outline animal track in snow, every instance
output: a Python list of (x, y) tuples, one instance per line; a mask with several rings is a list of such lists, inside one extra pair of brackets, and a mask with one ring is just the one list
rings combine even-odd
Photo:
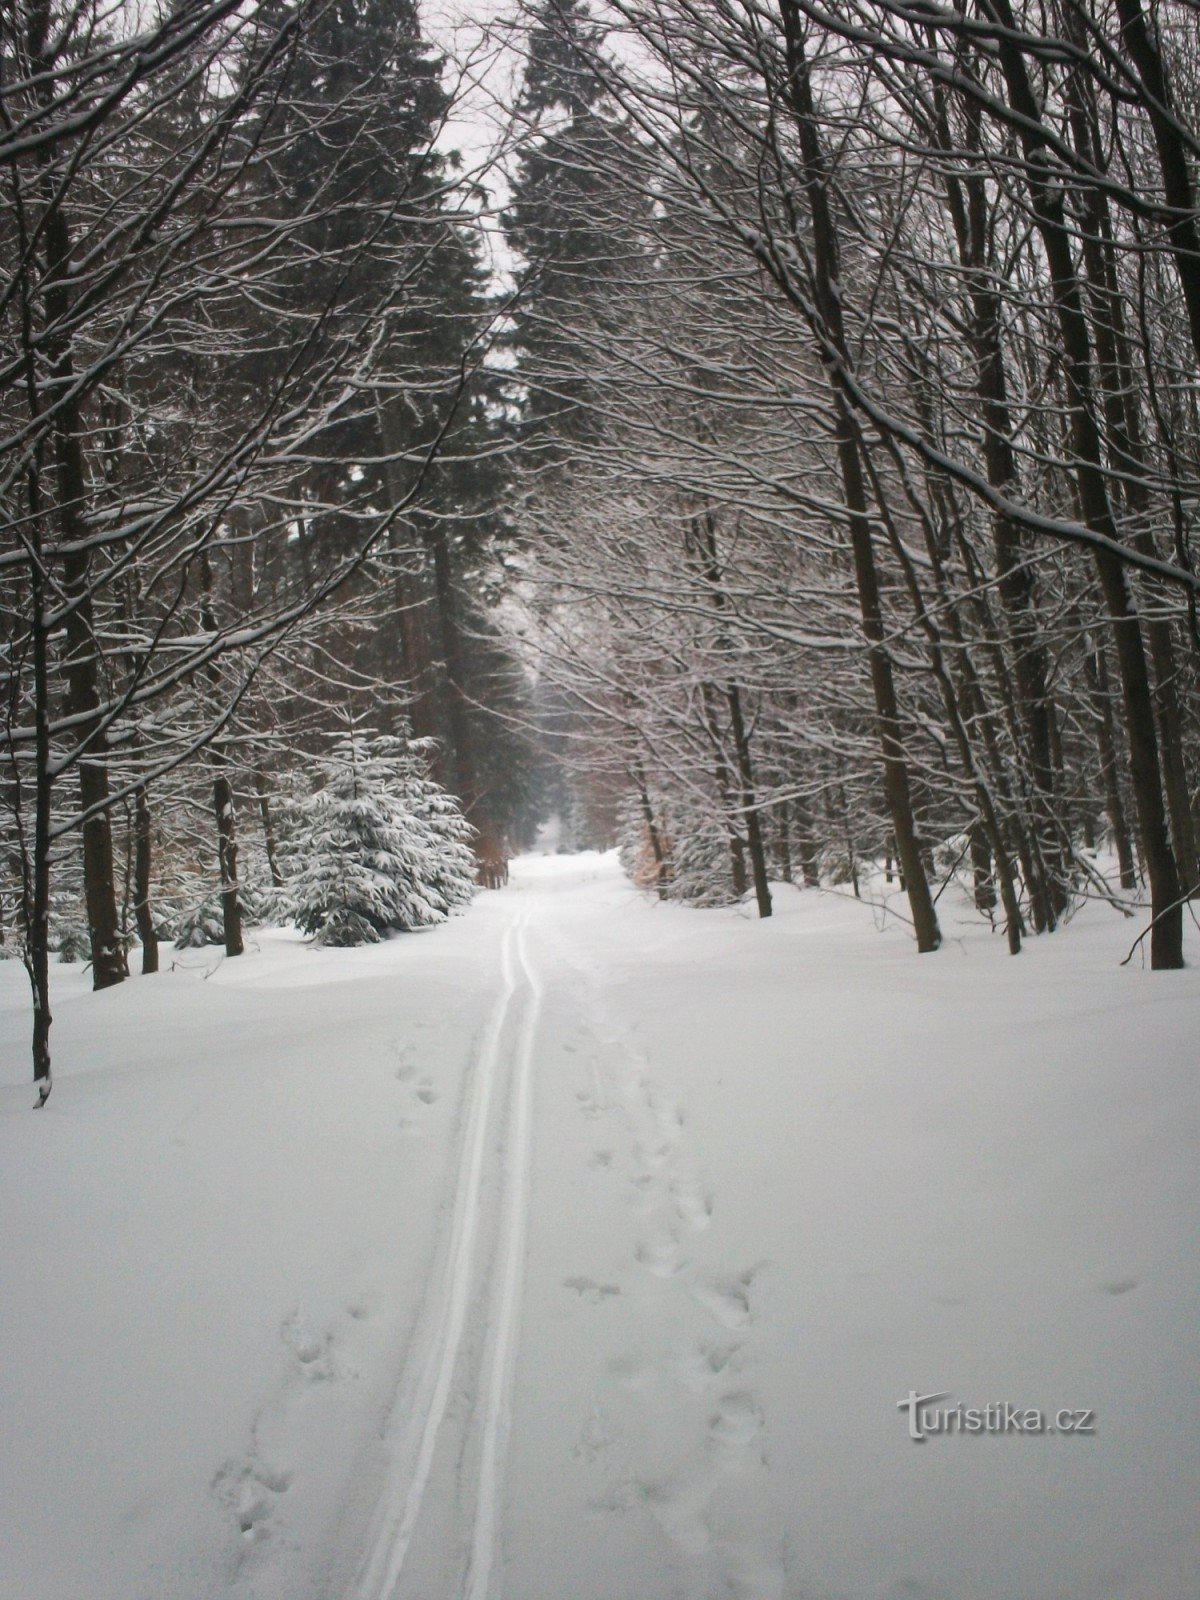
[(697, 1181), (678, 1174), (671, 1180), (670, 1191), (680, 1216), (694, 1231), (699, 1232), (707, 1228), (711, 1221), (713, 1206), (712, 1196)]
[(622, 1292), (617, 1285), (606, 1283), (599, 1283), (589, 1278), (578, 1276), (573, 1276), (563, 1280), (563, 1287), (573, 1290), (583, 1299), (592, 1304), (598, 1304), (607, 1298), (618, 1295)]
[(320, 1335), (300, 1317), (297, 1311), (284, 1320), (281, 1330), (281, 1337), (292, 1353), (305, 1377), (314, 1383), (343, 1376), (333, 1358), (331, 1333)]
[(759, 1267), (755, 1266), (740, 1275), (715, 1278), (706, 1283), (693, 1284), (691, 1290), (695, 1299), (720, 1323), (731, 1330), (746, 1327), (754, 1320), (749, 1291)]
[(708, 1425), (709, 1438), (717, 1448), (732, 1454), (751, 1448), (762, 1432), (764, 1416), (752, 1396), (744, 1392), (735, 1392), (722, 1397)]
[(726, 1374), (735, 1372), (740, 1364), (737, 1359), (742, 1348), (740, 1338), (710, 1343), (702, 1343), (679, 1358), (676, 1363), (676, 1375), (686, 1387), (701, 1392), (710, 1388)]
[(292, 1472), (267, 1466), (256, 1455), (241, 1461), (231, 1460), (225, 1463), (212, 1478), (211, 1487), (213, 1494), (233, 1514), (243, 1538), (249, 1541), (264, 1538), (277, 1497), (286, 1492), (292, 1481)]
[(637, 1259), (655, 1276), (666, 1278), (676, 1275), (683, 1265), (679, 1240), (671, 1230), (661, 1229), (653, 1232), (636, 1249)]
[(605, 1107), (591, 1089), (585, 1087), (576, 1091), (576, 1099), (583, 1113), (589, 1120), (593, 1120), (603, 1114)]
[(573, 1451), (574, 1458), (590, 1463), (611, 1444), (611, 1438), (598, 1407), (593, 1402), (590, 1414), (581, 1431), (579, 1439)]

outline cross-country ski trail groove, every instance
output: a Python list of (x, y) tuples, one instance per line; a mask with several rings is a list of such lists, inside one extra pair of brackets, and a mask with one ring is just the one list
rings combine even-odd
[[(355, 1600), (391, 1600), (397, 1596), (430, 1481), (474, 1304), (481, 1298), (481, 1285), (492, 1280), (491, 1304), (482, 1309), (487, 1318), (486, 1361), (473, 1388), (478, 1397), (474, 1416), (483, 1420), (465, 1600), (488, 1600), (497, 1540), (505, 1452), (511, 1417), (513, 1371), (519, 1331), (526, 1244), (533, 1090), (533, 1061), (543, 986), (526, 946), (525, 929), (530, 913), (522, 910), (507, 924), (500, 941), (501, 986), (486, 1023), (469, 1086), (447, 1251), (436, 1294), (424, 1310), (426, 1361), (410, 1413), (401, 1428), (353, 1595)], [(499, 1155), (503, 1170), (500, 1230), (494, 1244), (496, 1271), (484, 1256), (484, 1192), (495, 1106), (501, 1098), (506, 1069), (510, 1079), (508, 1120)], [(513, 1028), (514, 1001), (521, 1008), (518, 1024)]]
[(503, 1459), (511, 1422), (513, 1369), (520, 1324), (520, 1309), (525, 1263), (529, 1201), (533, 1055), (543, 991), (541, 980), (529, 961), (523, 922), (517, 933), (517, 953), (531, 996), (523, 1016), (515, 1060), (507, 1148), (508, 1164), (506, 1202), (502, 1230), (503, 1265), (489, 1374), (475, 1526), (465, 1600), (487, 1600), (495, 1550)]

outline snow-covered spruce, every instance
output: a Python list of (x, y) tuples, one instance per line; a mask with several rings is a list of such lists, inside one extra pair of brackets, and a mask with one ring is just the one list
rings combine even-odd
[(391, 931), (410, 930), (444, 921), (453, 910), (469, 902), (474, 892), (474, 858), (469, 846), (472, 830), (453, 799), (429, 777), (425, 753), (419, 742), (353, 732), (339, 738), (322, 767), (324, 784), (294, 808), (290, 842), (296, 868), (288, 883), (291, 914), (298, 927), (324, 944), (345, 946), (377, 941)]

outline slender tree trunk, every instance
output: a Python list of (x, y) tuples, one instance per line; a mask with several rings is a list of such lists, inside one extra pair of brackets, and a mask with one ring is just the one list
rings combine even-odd
[(740, 900), (747, 892), (748, 882), (744, 841), (730, 820), (733, 812), (733, 788), (732, 775), (722, 747), (720, 727), (715, 708), (716, 693), (712, 685), (706, 681), (701, 685), (701, 702), (704, 709), (706, 727), (714, 754), (714, 774), (728, 839), (732, 886), (735, 897)]
[(46, 600), (42, 567), (40, 499), (36, 467), (30, 467), (31, 528), (35, 546), (30, 566), (30, 597), (32, 641), (34, 664), (35, 763), (34, 826), (32, 864), (22, 850), (22, 875), (25, 933), (25, 962), (32, 989), (33, 1022), (32, 1037), (33, 1077), (39, 1093), (38, 1106), (44, 1105), (53, 1086), (49, 1040), (52, 1021), (49, 984), (49, 934), (52, 791), (48, 646), (45, 618)]
[[(1111, 215), (1106, 195), (1097, 185), (1089, 185), (1080, 196), (1085, 222), (1080, 234), (1096, 351), (1096, 383), (1101, 397), (1111, 460), (1119, 475), (1113, 490), (1123, 500), (1131, 526), (1130, 543), (1141, 553), (1155, 558), (1160, 555), (1149, 527), (1153, 513), (1147, 486), (1147, 448), (1136, 403), (1124, 309), (1115, 266)], [(1163, 787), (1179, 874), (1186, 891), (1194, 893), (1200, 881), (1185, 759), (1184, 721), (1178, 691), (1180, 678), (1170, 620), (1152, 612), (1146, 619), (1145, 630), (1154, 676), (1153, 694), (1158, 723)], [(1095, 92), (1087, 75), (1076, 71), (1071, 78), (1070, 119), (1074, 144), (1083, 160), (1100, 172), (1105, 157), (1096, 132)], [(1164, 605), (1170, 598), (1161, 585), (1147, 581), (1152, 607)], [(1087, 43), (1076, 17), (1067, 18), (1068, 34), (1081, 49)]]
[[(218, 863), (224, 946), (227, 957), (241, 956), (244, 952), (237, 866), (236, 816), (232, 784), (228, 775), (229, 757), (224, 737), (219, 735), (210, 742), (210, 757), (214, 768), (213, 791), (213, 808), (218, 840)], [(206, 553), (201, 562), (201, 622), (206, 631), (216, 633), (216, 620), (212, 596), (212, 571)], [(221, 673), (214, 662), (208, 669), (209, 679), (215, 690), (219, 687)]]
[(136, 790), (135, 803), (134, 916), (142, 948), (142, 973), (147, 976), (159, 971), (159, 944), (150, 905), (152, 850), (152, 836), (151, 815), (146, 787), (142, 785)]
[(237, 866), (238, 851), (233, 790), (227, 773), (218, 772), (213, 783), (213, 802), (218, 838), (218, 856), (225, 955), (230, 957), (239, 956), (244, 953), (241, 910), (238, 885)]
[[(1009, 0), (979, 0), (980, 9), (1000, 26), (997, 48), (1013, 108), (1021, 118), (1019, 134), (1025, 159), (1024, 178), (1050, 269), (1053, 296), (1060, 332), (1069, 407), (1068, 425), (1076, 486), (1082, 517), (1091, 530), (1119, 543), (1104, 476), (1100, 437), (1093, 404), (1091, 344), (1060, 191), (1052, 190), (1041, 177), (1048, 154), (1038, 106), (1019, 50), (1008, 35), (1017, 31)], [(1113, 628), (1125, 707), (1132, 783), (1138, 814), (1142, 848), (1151, 888), (1151, 966), (1158, 971), (1183, 966), (1183, 917), (1181, 884), (1167, 826), (1152, 692), (1139, 618), (1131, 600), (1126, 565), (1111, 550), (1099, 548), (1094, 557)]]
[[(82, 422), (78, 401), (72, 392), (74, 373), (68, 334), (51, 336), (57, 349), (53, 366), (55, 459), (57, 486), (55, 513), (66, 554), (63, 559), (64, 627), (66, 647), (67, 713), (76, 719), (73, 737), (77, 738), (85, 904), (89, 929), (94, 988), (99, 990), (119, 983), (128, 975), (118, 922), (109, 804), (109, 775), (102, 749), (104, 730), (100, 713), (99, 656), (89, 584), (90, 558), (86, 549), (87, 525), (83, 514), (88, 489), (82, 445)], [(60, 206), (54, 205), (45, 216), (43, 231), (49, 283), (45, 296), (51, 323), (64, 323), (70, 309), (68, 282), (71, 248), (68, 227)]]
[[(740, 807), (759, 917), (768, 918), (772, 913), (768, 871), (760, 817), (756, 801), (752, 758), (739, 685), (731, 679), (725, 685), (725, 697), (729, 712), (740, 796)], [(709, 600), (719, 619), (715, 643), (721, 657), (730, 656), (730, 643), (724, 620), (725, 611), (724, 576), (717, 543), (716, 520), (710, 509), (703, 516), (694, 520), (693, 531), (700, 548), (702, 574)]]
[(776, 837), (776, 846), (779, 877), (786, 883), (791, 884), (793, 871), (790, 832), (790, 805), (786, 800), (781, 802), (777, 810)]
[(992, 869), (992, 854), (986, 829), (979, 823), (970, 828), (970, 851), (973, 873), (973, 892), (976, 908), (990, 918), (996, 907), (996, 889)]
[(795, 835), (803, 883), (805, 887), (815, 888), (820, 886), (820, 875), (812, 814), (807, 804), (798, 797), (793, 802), (793, 815), (795, 827)]
[(1122, 889), (1132, 892), (1136, 887), (1136, 875), (1133, 851), (1119, 779), (1112, 700), (1103, 651), (1087, 647), (1084, 656), (1084, 668), (1097, 726), (1101, 776), (1109, 825), (1118, 859), (1119, 879)]
[[(990, 518), (1000, 600), (1010, 641), (1016, 718), (1022, 727), (1033, 803), (1032, 825), (1047, 872), (1029, 885), (1036, 928), (1052, 932), (1068, 902), (1052, 755), (1052, 704), (1047, 685), (1048, 661), (1038, 622), (1032, 572), (1026, 561), (1025, 534), (1005, 513), (997, 512)], [(1001, 306), (988, 261), (989, 218), (986, 179), (975, 173), (959, 180), (947, 166), (945, 183), (949, 210), (969, 289), (969, 327), (982, 418), (984, 464), (989, 484), (1007, 497), (1019, 498), (1020, 484), (1015, 452), (1006, 367), (1001, 340)], [(947, 155), (953, 146), (942, 90), (935, 91), (937, 139)], [(979, 148), (980, 112), (970, 101), (966, 107), (968, 148)]]
[(268, 786), (266, 776), (260, 767), (254, 770), (254, 781), (257, 794), (265, 848), (271, 880), (274, 888), (283, 888), (284, 878), (278, 862), (278, 848)]
[[(1011, 955), (1021, 952), (1022, 921), (1005, 840), (987, 777), (976, 754), (961, 707), (958, 691), (946, 663), (940, 627), (926, 604), (916, 570), (897, 529), (880, 482), (872, 472), (876, 504), (881, 508), (888, 535), (907, 587), (918, 622), (927, 637), (931, 670), (941, 694), (944, 710), (956, 744), (963, 770), (970, 782), (981, 819), (972, 830), (972, 844), (978, 834), (988, 859), (988, 879), (991, 883), (991, 859), (995, 859), (1005, 913), (1007, 937)], [(926, 510), (918, 505), (918, 496), (910, 488), (909, 497), (919, 514), (936, 582), (941, 575), (933, 528)], [(960, 650), (960, 667), (970, 668), (970, 656), (964, 648)], [(980, 906), (990, 913), (992, 907)]]
[[(857, 427), (840, 388), (833, 387), (834, 430), (864, 634), (866, 638), (882, 756), (884, 789), (895, 834), (919, 952), (928, 953), (938, 949), (941, 935), (921, 856), (912, 802), (903, 728), (883, 621)], [(830, 184), (815, 120), (808, 66), (803, 49), (802, 22), (794, 0), (780, 0), (787, 58), (790, 105), (799, 136), (804, 167), (804, 186), (811, 225), (816, 304), (826, 337), (842, 362), (849, 357), (841, 307), (839, 253), (836, 226), (829, 200)]]
[(664, 849), (644, 778), (639, 767), (637, 771), (637, 779), (639, 799), (647, 834), (656, 866), (656, 892), (660, 900), (666, 899), (668, 882), (668, 866)]
[(1181, 282), (1195, 354), (1200, 364), (1200, 212), (1197, 207), (1187, 148), (1178, 128), (1173, 89), (1156, 39), (1148, 25), (1140, 0), (1116, 0), (1123, 44), (1143, 83), (1142, 103), (1152, 126), (1163, 181), (1165, 198), (1172, 215), (1165, 229)]

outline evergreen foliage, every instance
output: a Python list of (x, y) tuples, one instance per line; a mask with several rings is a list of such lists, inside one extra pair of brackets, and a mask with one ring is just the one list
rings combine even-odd
[(426, 750), (402, 739), (352, 730), (338, 739), (323, 766), (324, 784), (294, 808), (290, 841), (296, 868), (287, 885), (295, 924), (323, 944), (345, 946), (376, 942), (391, 931), (406, 931), (438, 923), (469, 902), (474, 892), (474, 859), (469, 846), (471, 831), (453, 799), (428, 777)]

